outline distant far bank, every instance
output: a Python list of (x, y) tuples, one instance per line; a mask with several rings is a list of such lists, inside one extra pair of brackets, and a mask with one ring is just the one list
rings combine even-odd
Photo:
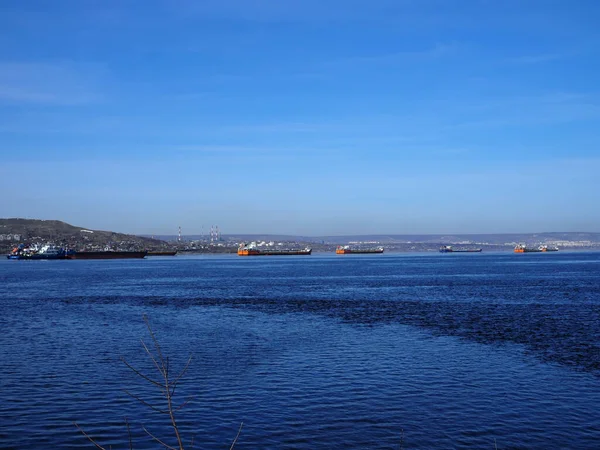
[(270, 247), (275, 246), (283, 247), (310, 246), (314, 252), (334, 252), (337, 245), (375, 246), (383, 246), (386, 252), (429, 252), (438, 251), (441, 246), (449, 245), (464, 248), (481, 248), (483, 252), (496, 251), (512, 251), (517, 244), (532, 246), (544, 245), (557, 247), (563, 250), (600, 250), (600, 232), (553, 232), (531, 233), (465, 234), (385, 234), (330, 236), (311, 236), (259, 234), (181, 235), (134, 235), (75, 226), (58, 220), (45, 220), (14, 218), (0, 219), (0, 253), (4, 253), (23, 243), (52, 243), (66, 248), (92, 250), (108, 249), (121, 250), (177, 251), (183, 253), (235, 253), (241, 243), (255, 242), (260, 246)]
[[(447, 242), (452, 243), (464, 241), (475, 242), (486, 242), (494, 244), (502, 244), (516, 242), (521, 242), (525, 240), (545, 240), (549, 239), (558, 240), (564, 240), (570, 242), (595, 242), (600, 244), (600, 232), (540, 232), (536, 233), (496, 233), (464, 234), (372, 234), (308, 236), (302, 235), (276, 234), (243, 234), (235, 233), (222, 235), (222, 239), (263, 240), (293, 240), (309, 242), (328, 242), (375, 241), (385, 243), (436, 242)], [(188, 240), (197, 240), (210, 238), (209, 234), (188, 234), (181, 237)], [(152, 237), (168, 241), (177, 239), (178, 235), (152, 235), (143, 234), (139, 236)]]
[[(360, 235), (325, 236), (280, 235), (272, 234), (225, 234), (219, 237), (224, 242), (300, 242), (318, 246), (330, 246), (351, 244), (364, 245), (384, 245), (388, 251), (431, 251), (438, 250), (440, 245), (473, 246), (481, 248), (485, 251), (512, 251), (517, 244), (542, 245), (553, 245), (561, 248), (582, 249), (600, 249), (600, 232), (546, 232), (542, 233), (509, 233), (487, 234), (382, 234)], [(183, 235), (182, 240), (190, 242), (211, 240), (209, 235)], [(152, 236), (167, 241), (174, 241), (178, 239), (177, 235)]]

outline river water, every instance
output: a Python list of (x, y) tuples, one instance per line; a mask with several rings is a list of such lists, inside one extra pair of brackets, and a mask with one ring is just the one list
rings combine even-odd
[(142, 428), (173, 445), (174, 441), (168, 418), (126, 395), (125, 390), (162, 409), (160, 390), (128, 369), (121, 358), (153, 379), (157, 375), (139, 340), (152, 342), (142, 316), (147, 316), (173, 373), (185, 366), (188, 355), (193, 359), (175, 394), (175, 403), (192, 400), (176, 414), (187, 448), (222, 449), (230, 446), (243, 423), (235, 449), (314, 449), (353, 448), (410, 449), (457, 448), (600, 448), (600, 253), (561, 252), (549, 254), (434, 254), (332, 255), (245, 258), (229, 255), (102, 261), (0, 261), (0, 448), (94, 448), (75, 426), (74, 422), (106, 448), (128, 448), (127, 417), (134, 449), (160, 448)]

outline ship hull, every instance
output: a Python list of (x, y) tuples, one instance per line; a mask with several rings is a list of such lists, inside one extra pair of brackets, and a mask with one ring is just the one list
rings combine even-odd
[(68, 259), (68, 256), (66, 254), (52, 255), (32, 254), (34, 255), (7, 255), (7, 258), (13, 260), (61, 260)]
[(478, 253), (482, 252), (482, 249), (468, 249), (464, 250), (440, 250), (441, 253)]
[(140, 252), (132, 251), (92, 251), (88, 252), (76, 252), (67, 256), (70, 259), (142, 259), (147, 255), (147, 251), (138, 251)]
[(360, 250), (354, 249), (355, 250), (349, 249), (337, 249), (335, 254), (380, 254), (384, 252), (384, 250), (382, 249)]
[(247, 249), (237, 251), (239, 256), (278, 256), (301, 255), (311, 255), (312, 250), (265, 250)]
[(147, 256), (175, 256), (177, 253), (177, 251), (157, 251), (155, 252), (149, 252), (148, 251)]
[(20, 259), (42, 260), (60, 260), (67, 259), (67, 256), (63, 254), (64, 255), (33, 255), (29, 257), (24, 257)]

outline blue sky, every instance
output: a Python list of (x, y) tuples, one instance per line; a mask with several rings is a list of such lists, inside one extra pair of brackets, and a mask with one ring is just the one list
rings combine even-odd
[(600, 2), (537, 0), (340, 0), (18, 1), (4, 0), (0, 10), (0, 216), (57, 219), (85, 227), (135, 233), (174, 234), (179, 226), (190, 235), (217, 224), (224, 233), (286, 233), (312, 235), (375, 233), (462, 233), (562, 231), (600, 231)]

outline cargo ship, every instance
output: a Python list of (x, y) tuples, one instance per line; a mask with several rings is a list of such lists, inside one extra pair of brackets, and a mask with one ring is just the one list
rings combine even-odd
[(307, 247), (303, 249), (260, 249), (253, 243), (252, 243), (248, 245), (243, 244), (238, 248), (237, 253), (240, 256), (267, 256), (290, 255), (311, 255), (312, 249)]
[(538, 247), (527, 247), (526, 245), (522, 244), (518, 244), (514, 249), (515, 254), (516, 253), (527, 253), (550, 252), (554, 252), (558, 251), (558, 247), (549, 247), (546, 245), (541, 245)]
[(138, 259), (145, 258), (148, 252), (146, 251), (79, 251), (75, 252), (67, 252), (67, 259), (133, 259), (137, 258)]
[(338, 246), (336, 249), (336, 254), (378, 254), (384, 252), (384, 248), (380, 246), (381, 247), (369, 248), (356, 248), (358, 247), (353, 248), (347, 245), (345, 246)]
[(177, 251), (148, 251), (147, 254), (147, 256), (175, 256), (177, 253)]
[(477, 253), (482, 252), (482, 249), (480, 248), (471, 249), (461, 248), (454, 249), (452, 246), (442, 246), (439, 251), (442, 253)]
[(540, 248), (534, 247), (527, 247), (526, 245), (522, 244), (517, 244), (519, 245), (515, 246), (514, 251), (516, 253), (532, 253), (541, 252)]

